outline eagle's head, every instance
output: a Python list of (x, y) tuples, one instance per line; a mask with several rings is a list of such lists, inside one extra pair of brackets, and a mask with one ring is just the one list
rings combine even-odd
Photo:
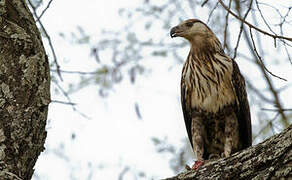
[(218, 46), (221, 46), (216, 36), (212, 31), (206, 24), (201, 21), (197, 19), (189, 19), (184, 21), (178, 25), (172, 28), (170, 32), (170, 36), (173, 38), (174, 37), (182, 37), (186, 39), (191, 43), (192, 47), (199, 48), (208, 48), (212, 47), (216, 49), (217, 49)]
[(185, 21), (184, 21), (178, 25), (172, 28), (170, 32), (170, 36), (173, 38), (174, 37), (183, 37), (189, 40), (194, 37), (199, 36), (205, 36), (213, 34), (213, 33), (207, 25), (201, 21), (197, 19), (189, 19)]

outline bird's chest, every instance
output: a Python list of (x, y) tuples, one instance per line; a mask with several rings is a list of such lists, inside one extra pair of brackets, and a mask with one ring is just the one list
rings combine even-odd
[(235, 96), (232, 84), (232, 64), (227, 62), (224, 67), (224, 69), (215, 63), (212, 68), (207, 66), (199, 66), (194, 65), (192, 69), (192, 66), (185, 67), (185, 76), (184, 81), (187, 91), (187, 99), (189, 99), (189, 105), (193, 108), (200, 108), (206, 111), (215, 113), (219, 110), (226, 105), (233, 103), (235, 99)]

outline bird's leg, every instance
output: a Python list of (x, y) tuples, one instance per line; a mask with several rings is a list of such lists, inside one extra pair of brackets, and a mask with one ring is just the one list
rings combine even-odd
[(225, 119), (225, 138), (224, 151), (224, 155), (225, 157), (229, 157), (231, 155), (233, 148), (238, 146), (238, 126), (237, 119), (234, 113), (232, 113), (227, 117)]
[(203, 120), (199, 117), (193, 117), (192, 120), (192, 139), (193, 147), (197, 157), (197, 161), (195, 161), (194, 166), (193, 164), (192, 169), (196, 169), (204, 164), (203, 153), (204, 155), (204, 137), (203, 139), (204, 132), (205, 130), (202, 121)]

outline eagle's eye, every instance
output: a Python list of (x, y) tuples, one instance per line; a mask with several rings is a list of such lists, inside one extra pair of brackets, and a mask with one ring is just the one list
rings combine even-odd
[(186, 25), (188, 27), (192, 27), (193, 26), (193, 22), (187, 22)]

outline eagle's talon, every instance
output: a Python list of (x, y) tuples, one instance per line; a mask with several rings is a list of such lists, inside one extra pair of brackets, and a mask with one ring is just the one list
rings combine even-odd
[(216, 160), (221, 158), (221, 156), (217, 154), (210, 154), (209, 156), (209, 160)]
[(197, 160), (199, 161), (195, 161), (194, 165), (192, 167), (193, 170), (195, 170), (199, 168), (200, 166), (204, 165), (204, 161), (202, 160)]

